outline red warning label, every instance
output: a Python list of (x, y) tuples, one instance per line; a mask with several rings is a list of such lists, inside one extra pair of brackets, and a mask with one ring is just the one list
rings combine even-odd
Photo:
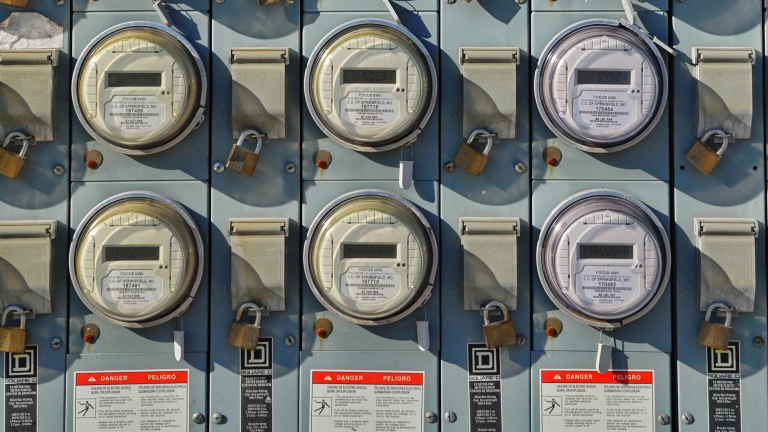
[(653, 371), (612, 371), (602, 374), (591, 371), (576, 371), (554, 370), (541, 370), (541, 383), (588, 383), (611, 384), (653, 384)]
[(188, 431), (189, 372), (185, 370), (170, 370), (166, 371), (121, 371), (75, 372), (74, 430), (92, 432), (120, 430), (131, 431)]
[(343, 371), (313, 370), (311, 374), (311, 414), (310, 430), (314, 432), (347, 432), (351, 430), (359, 432), (406, 431), (423, 431), (424, 372), (374, 371)]

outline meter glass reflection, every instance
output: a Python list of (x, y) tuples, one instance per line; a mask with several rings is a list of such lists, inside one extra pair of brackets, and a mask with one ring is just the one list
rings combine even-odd
[(564, 30), (550, 41), (542, 54), (536, 71), (534, 92), (540, 114), (550, 129), (564, 141), (582, 150), (592, 152), (609, 152), (621, 150), (638, 142), (653, 129), (662, 114), (666, 102), (668, 79), (664, 62), (658, 50), (650, 39), (636, 27), (609, 20), (593, 19), (580, 22)]
[(76, 291), (87, 306), (95, 313), (117, 324), (132, 327), (156, 325), (177, 315), (188, 306), (200, 281), (202, 273), (202, 243), (197, 228), (186, 210), (178, 204), (159, 195), (147, 192), (135, 192), (119, 195), (109, 199), (98, 206), (83, 220), (76, 233), (70, 254), (70, 267)]
[(106, 31), (91, 42), (78, 61), (73, 78), (72, 90), (76, 112), (84, 126), (94, 138), (118, 151), (129, 154), (148, 154), (163, 150), (178, 142), (192, 130), (201, 117), (206, 83), (202, 62), (192, 46), (176, 31), (151, 23), (134, 22), (120, 25)]
[(366, 190), (355, 192), (332, 203), (318, 215), (310, 230), (304, 252), (305, 270), (314, 293), (325, 306), (350, 321), (371, 325), (382, 324), (400, 319), (424, 302), (432, 286), (436, 263), (436, 254), (434, 236), (425, 219), (414, 205), (395, 195), (379, 191)]
[(317, 124), (328, 136), (344, 146), (360, 151), (383, 151), (411, 142), (424, 126), (431, 115), (436, 99), (436, 74), (431, 58), (419, 40), (405, 28), (387, 21), (366, 19), (350, 22), (332, 31), (316, 47), (309, 60), (305, 77), (305, 94), (310, 112)]
[(619, 192), (607, 190), (594, 190), (574, 195), (559, 205), (549, 216), (543, 227), (537, 250), (537, 260), (539, 275), (546, 292), (557, 306), (576, 319), (601, 328), (609, 328), (623, 324), (640, 317), (652, 307), (665, 290), (669, 275), (670, 246), (664, 229), (650, 209), (642, 203)]

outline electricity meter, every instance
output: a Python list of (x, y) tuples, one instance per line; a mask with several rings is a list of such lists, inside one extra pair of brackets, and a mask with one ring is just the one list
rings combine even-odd
[(202, 278), (204, 263), (204, 254), (202, 237), (190, 214), (179, 204), (153, 192), (134, 191), (119, 194), (107, 199), (90, 211), (77, 228), (70, 250), (69, 261), (70, 274), (76, 292), (89, 309), (106, 320), (125, 327), (150, 327), (167, 321), (183, 313), (192, 301)]
[(202, 122), (207, 88), (206, 75), (202, 60), (193, 47), (181, 34), (167, 27), (147, 22), (128, 22), (111, 28), (100, 34), (86, 46), (76, 65), (72, 81), (72, 94), (75, 111), (83, 126), (94, 139), (122, 153), (136, 155), (157, 153), (178, 143)]
[(622, 150), (636, 144), (652, 130), (663, 113), (667, 97), (668, 77), (664, 61), (653, 41), (641, 30), (629, 23), (603, 19), (590, 19), (578, 23), (565, 29), (552, 39), (541, 55), (535, 75), (534, 92), (538, 108), (544, 121), (553, 132), (568, 144), (587, 152), (604, 153)]
[(331, 31), (317, 46), (309, 58), (304, 83), (306, 101), (311, 115), (322, 131), (342, 146), (362, 152), (386, 151), (413, 142), (425, 126), (434, 109), (437, 96), (437, 79), (434, 64), (422, 43), (404, 27), (384, 20), (374, 19), (362, 19), (347, 23)]
[(378, 190), (358, 190), (341, 196), (326, 206), (315, 219), (310, 228), (304, 248), (303, 259), (307, 280), (314, 294), (325, 307), (351, 322), (366, 325), (379, 325), (397, 321), (425, 303), (429, 296), (436, 276), (438, 257), (436, 238), (427, 220), (414, 204), (394, 194)]
[(538, 273), (544, 289), (556, 306), (575, 319), (598, 328), (612, 329), (628, 323), (642, 316), (652, 308), (664, 292), (669, 279), (671, 253), (669, 241), (663, 226), (650, 209), (643, 203), (618, 191), (598, 189), (575, 194), (558, 205), (548, 217), (542, 228), (536, 252)]

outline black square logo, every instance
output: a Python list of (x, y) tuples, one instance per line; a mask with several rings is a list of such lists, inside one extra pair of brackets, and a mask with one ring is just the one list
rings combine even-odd
[(241, 349), (241, 370), (252, 369), (250, 370), (261, 369), (272, 369), (273, 365), (272, 338), (260, 338), (257, 349), (255, 350), (249, 350)]
[(740, 373), (740, 347), (738, 341), (730, 341), (727, 350), (718, 350), (711, 348), (707, 348), (707, 373)]
[(27, 346), (25, 353), (5, 353), (5, 364), (4, 368), (5, 378), (24, 378), (37, 377), (37, 359), (38, 347), (34, 345), (32, 346)]
[(485, 344), (468, 344), (468, 369), (470, 375), (500, 375), (500, 354), (498, 349), (488, 349)]

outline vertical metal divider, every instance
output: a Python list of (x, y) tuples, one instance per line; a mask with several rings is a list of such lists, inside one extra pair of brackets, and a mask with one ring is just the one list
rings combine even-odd
[[(665, 53), (668, 60), (667, 66), (668, 74), (668, 109), (671, 114), (669, 118), (669, 175), (670, 225), (669, 236), (671, 245), (676, 245), (675, 186), (676, 165), (674, 156), (676, 146), (674, 128), (674, 76), (675, 70), (673, 62), (677, 61), (677, 57)], [(670, 424), (674, 430), (679, 427), (677, 409), (678, 405), (677, 378), (677, 333), (676, 318), (677, 290), (676, 282), (677, 266), (674, 258), (675, 250), (669, 258), (671, 265), (669, 284), (671, 303), (672, 324), (671, 333), (670, 374), (671, 401), (670, 414)], [(667, 18), (668, 33), (666, 42), (674, 49), (673, 43), (675, 30), (673, 20), (672, 0), (668, 3)]]
[[(212, 181), (214, 173), (212, 169), (213, 163), (213, 122), (208, 129), (208, 181), (207, 179), (208, 193), (207, 208), (209, 209), (208, 214), (208, 252), (205, 258), (206, 264), (208, 267), (208, 297), (207, 301), (208, 307), (208, 321), (207, 329), (208, 339), (206, 361), (206, 378), (205, 380), (207, 404), (207, 410), (206, 417), (210, 427), (210, 421), (213, 410), (211, 395), (210, 375), (212, 368), (211, 356), (212, 338), (211, 328), (212, 316), (212, 296), (213, 286), (211, 261), (212, 239), (213, 228), (212, 221), (213, 217), (212, 198), (213, 191), (212, 186)], [(213, 91), (212, 82), (212, 67), (214, 59), (213, 46), (213, 29), (214, 1), (210, 0), (208, 12), (209, 12), (208, 23), (209, 24), (208, 45), (209, 52), (206, 78), (208, 82), (208, 88), (212, 90), (208, 92), (206, 104), (210, 113), (209, 116), (212, 120), (213, 115), (212, 110)]]

